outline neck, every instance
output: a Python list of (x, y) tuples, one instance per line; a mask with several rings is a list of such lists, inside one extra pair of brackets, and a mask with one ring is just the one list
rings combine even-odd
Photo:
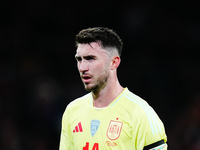
[(117, 79), (116, 82), (115, 82), (111, 84), (112, 83), (107, 83), (103, 88), (98, 91), (94, 91), (92, 92), (93, 98), (93, 103), (94, 107), (101, 108), (106, 107), (116, 99), (118, 95), (120, 95), (123, 90), (123, 88), (118, 81)]

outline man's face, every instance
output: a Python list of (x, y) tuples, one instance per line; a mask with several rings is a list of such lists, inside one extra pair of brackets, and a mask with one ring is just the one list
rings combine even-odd
[(109, 68), (110, 60), (108, 54), (105, 50), (103, 50), (100, 44), (95, 42), (93, 42), (89, 44), (79, 44), (77, 48), (77, 51), (75, 57), (77, 61), (77, 67), (86, 90), (89, 91), (97, 91), (103, 88), (106, 84), (107, 80), (109, 76)]

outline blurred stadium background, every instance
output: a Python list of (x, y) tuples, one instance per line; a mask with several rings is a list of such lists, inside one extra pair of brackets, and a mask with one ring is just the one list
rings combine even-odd
[(200, 150), (200, 56), (198, 51), (200, 48), (200, 20), (199, 5), (195, 4), (191, 1), (182, 0), (168, 1), (150, 1), (146, 0), (142, 1), (92, 1), (88, 0), (84, 1), (64, 1), (42, 0), (18, 1), (8, 0), (0, 2), (0, 150), (54, 150), (58, 149), (59, 144), (61, 121), (62, 114), (67, 104), (74, 99), (86, 93), (83, 88), (76, 66), (75, 55), (74, 37), (81, 29), (96, 26), (105, 26), (113, 29), (120, 35), (124, 42), (124, 47), (122, 55), (122, 62), (118, 72), (119, 77), (121, 84), (146, 100), (157, 112), (165, 125), (168, 138), (169, 150)]

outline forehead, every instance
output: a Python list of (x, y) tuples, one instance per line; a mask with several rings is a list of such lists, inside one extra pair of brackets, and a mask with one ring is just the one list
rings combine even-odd
[(91, 42), (93, 43), (85, 44), (78, 44), (77, 50), (76, 51), (76, 55), (81, 56), (90, 55), (94, 55), (107, 54), (107, 51), (103, 49), (101, 45), (100, 44), (96, 42)]

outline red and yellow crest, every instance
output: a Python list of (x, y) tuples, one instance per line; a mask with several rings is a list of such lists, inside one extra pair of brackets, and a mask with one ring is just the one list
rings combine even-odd
[(117, 140), (115, 139), (119, 138), (121, 131), (123, 123), (124, 122), (122, 122), (111, 120), (107, 131), (107, 137), (111, 140)]

